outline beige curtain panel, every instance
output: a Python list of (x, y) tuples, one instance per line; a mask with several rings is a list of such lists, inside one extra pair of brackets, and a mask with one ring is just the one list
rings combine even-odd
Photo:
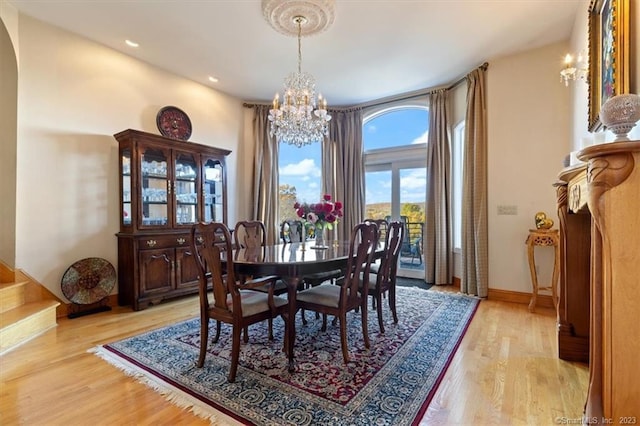
[(451, 189), (450, 154), (450, 131), (449, 90), (441, 90), (429, 95), (429, 125), (427, 151), (427, 163), (426, 218), (424, 238), (424, 251), (425, 281), (437, 285), (446, 285), (452, 282), (453, 269), (452, 252), (450, 187)]
[(465, 142), (464, 159), (462, 229), (462, 250), (463, 268), (461, 280), (461, 292), (482, 297), (488, 297), (488, 244), (487, 169), (487, 126), (485, 76), (485, 69), (481, 67), (470, 73), (467, 77), (467, 108), (465, 130)]

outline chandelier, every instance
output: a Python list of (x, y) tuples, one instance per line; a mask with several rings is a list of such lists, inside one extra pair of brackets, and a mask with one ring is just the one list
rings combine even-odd
[(565, 66), (560, 72), (561, 82), (564, 82), (565, 86), (569, 86), (569, 81), (585, 80), (588, 73), (588, 68), (584, 60), (582, 53), (579, 53), (575, 61), (574, 62), (574, 57), (570, 54), (566, 54), (564, 61)]
[(298, 15), (293, 17), (293, 22), (297, 24), (298, 50), (298, 67), (297, 72), (292, 72), (284, 81), (284, 89), (281, 103), (279, 92), (275, 95), (272, 107), (269, 112), (270, 130), (270, 135), (276, 137), (277, 141), (287, 143), (299, 147), (313, 143), (322, 141), (324, 137), (328, 135), (328, 124), (331, 119), (331, 115), (327, 114), (327, 102), (319, 92), (316, 99), (315, 80), (311, 74), (302, 71), (302, 52), (301, 48), (302, 26), (308, 21), (304, 16)]

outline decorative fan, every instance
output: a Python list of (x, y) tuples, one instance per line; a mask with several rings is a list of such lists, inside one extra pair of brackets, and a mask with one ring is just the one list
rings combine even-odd
[[(116, 283), (116, 272), (113, 266), (105, 259), (92, 257), (80, 260), (76, 262), (67, 269), (63, 276), (61, 283), (61, 288), (63, 293), (73, 304), (70, 308), (70, 318), (91, 313), (103, 311), (112, 309), (104, 304)], [(79, 307), (78, 305), (95, 305), (100, 303), (100, 306), (89, 309)]]

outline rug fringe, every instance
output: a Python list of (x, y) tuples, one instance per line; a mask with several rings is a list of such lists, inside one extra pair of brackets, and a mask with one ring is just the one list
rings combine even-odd
[(96, 355), (120, 370), (126, 375), (131, 377), (163, 396), (166, 400), (179, 408), (189, 411), (198, 417), (208, 421), (213, 425), (224, 425), (228, 424), (220, 420), (214, 411), (215, 409), (186, 393), (181, 391), (159, 379), (146, 373), (138, 367), (120, 358), (116, 358), (101, 346), (97, 346), (86, 351)]

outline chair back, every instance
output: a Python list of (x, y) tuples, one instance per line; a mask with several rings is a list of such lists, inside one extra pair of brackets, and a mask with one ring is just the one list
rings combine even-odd
[(304, 237), (303, 231), (304, 227), (302, 222), (298, 220), (284, 220), (281, 225), (281, 231), (280, 233), (282, 242), (285, 244), (290, 243), (295, 243), (302, 242)]
[[(377, 275), (377, 283), (388, 288), (388, 286), (391, 282), (395, 282), (398, 260), (400, 254), (405, 228), (401, 222), (397, 221), (394, 221), (389, 224), (387, 231), (387, 239), (384, 254), (381, 260), (379, 269)], [(387, 290), (385, 288), (377, 290)]]
[(388, 231), (389, 223), (386, 219), (364, 219), (364, 223), (371, 222), (375, 223), (378, 227), (378, 243), (382, 244), (386, 251), (387, 241), (387, 235)]
[(344, 280), (341, 291), (340, 303), (346, 304), (347, 310), (354, 309), (359, 306), (361, 300), (367, 300), (368, 292), (368, 285), (364, 285), (362, 297), (358, 295), (360, 282), (359, 277), (364, 276), (367, 284), (371, 263), (373, 259), (377, 243), (378, 230), (376, 224), (372, 222), (364, 222), (355, 226), (352, 231), (350, 242), (348, 260)]
[(260, 221), (254, 220), (249, 221), (238, 221), (235, 226), (234, 231), (234, 240), (236, 248), (252, 248), (265, 246), (266, 240), (266, 232), (264, 224)]
[[(235, 283), (234, 267), (233, 266), (231, 236), (229, 230), (225, 224), (216, 222), (194, 224), (191, 229), (191, 247), (195, 258), (198, 271), (200, 302), (201, 311), (209, 311), (210, 305), (208, 290), (210, 281), (213, 298), (213, 303), (218, 314), (232, 318), (234, 309), (241, 314), (240, 295)], [(230, 293), (233, 298), (233, 310), (227, 305), (227, 297)], [(222, 255), (226, 250), (226, 266), (222, 259)]]

